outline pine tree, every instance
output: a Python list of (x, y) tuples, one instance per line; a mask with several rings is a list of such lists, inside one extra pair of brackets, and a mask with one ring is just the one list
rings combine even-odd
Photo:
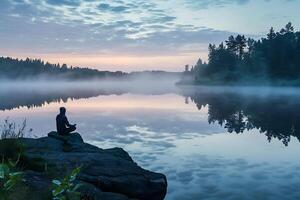
[(275, 32), (273, 27), (272, 26), (268, 34), (267, 35), (268, 40), (273, 40), (276, 36)]

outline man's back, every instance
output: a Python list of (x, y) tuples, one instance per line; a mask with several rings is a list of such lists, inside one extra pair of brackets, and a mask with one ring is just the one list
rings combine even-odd
[(67, 119), (65, 115), (59, 114), (56, 116), (56, 122), (57, 132), (60, 133), (64, 133), (67, 128)]
[(65, 114), (66, 113), (66, 109), (63, 107), (60, 108), (60, 113), (56, 116), (56, 120), (57, 132), (62, 135), (65, 135), (70, 133), (75, 130), (76, 130), (76, 124), (72, 125), (69, 123), (67, 118)]

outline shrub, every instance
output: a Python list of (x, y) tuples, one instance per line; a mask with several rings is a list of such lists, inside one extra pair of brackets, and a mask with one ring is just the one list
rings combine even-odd
[[(14, 139), (23, 138), (25, 135), (27, 122), (25, 118), (22, 123), (19, 125), (15, 125), (17, 124), (13, 121), (10, 121), (9, 118), (6, 118), (4, 121), (3, 125), (0, 126), (1, 130), (1, 139)], [(28, 131), (32, 131), (31, 129)]]
[(15, 162), (10, 161), (9, 163), (4, 163), (2, 160), (2, 163), (0, 165), (0, 193), (1, 199), (9, 199), (9, 196), (16, 185), (20, 183), (22, 180), (22, 172), (14, 171), (13, 168), (17, 165), (18, 161), (18, 160)]
[(75, 184), (76, 177), (80, 171), (81, 169), (81, 167), (77, 167), (72, 171), (70, 175), (65, 176), (61, 181), (56, 179), (52, 181), (54, 185), (54, 189), (52, 190), (53, 200), (80, 200), (80, 193), (76, 191), (80, 185), (79, 184)]
[(23, 155), (24, 150), (24, 146), (22, 143), (19, 139), (25, 137), (26, 129), (26, 119), (20, 124), (22, 125), (17, 125), (15, 122), (11, 121), (7, 118), (6, 118), (3, 123), (0, 127), (0, 153), (1, 159), (7, 162), (10, 160), (15, 160), (21, 158), (19, 157)]

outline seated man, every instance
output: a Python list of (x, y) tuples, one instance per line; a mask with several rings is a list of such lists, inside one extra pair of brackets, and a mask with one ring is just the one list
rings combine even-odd
[(60, 113), (58, 114), (56, 118), (56, 122), (57, 130), (58, 134), (62, 135), (66, 135), (76, 130), (76, 124), (73, 125), (69, 124), (68, 120), (65, 114), (66, 112), (66, 108), (62, 107), (60, 109)]

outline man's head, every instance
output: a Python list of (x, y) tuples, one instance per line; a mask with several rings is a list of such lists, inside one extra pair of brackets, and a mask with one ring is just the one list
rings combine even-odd
[(66, 108), (64, 107), (60, 107), (59, 111), (60, 109), (60, 114), (63, 114), (63, 116), (66, 112)]

